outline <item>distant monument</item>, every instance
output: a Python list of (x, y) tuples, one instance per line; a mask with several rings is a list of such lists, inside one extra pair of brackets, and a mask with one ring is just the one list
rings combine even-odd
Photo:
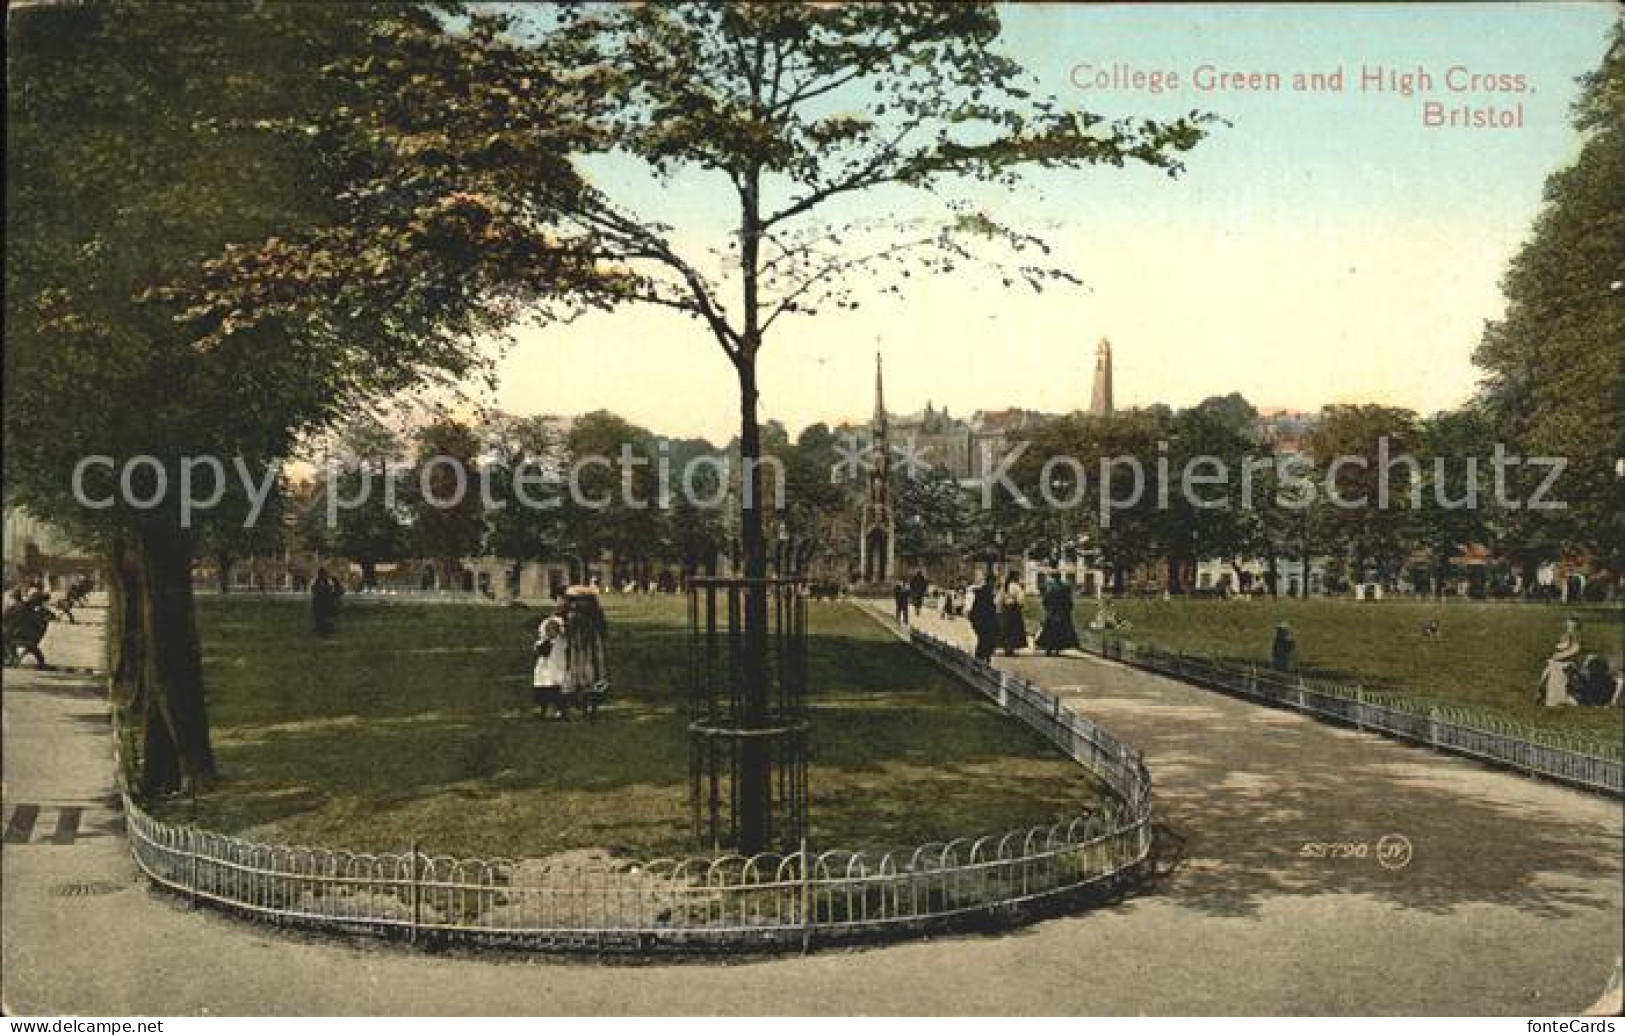
[(862, 581), (871, 584), (888, 582), (894, 579), (895, 565), (895, 527), (892, 497), (888, 419), (884, 404), (881, 356), (876, 352), (875, 408), (870, 430), (872, 457), (869, 467), (865, 498), (861, 506), (859, 567)]
[(1089, 411), (1091, 415), (1102, 416), (1110, 416), (1114, 412), (1113, 391), (1112, 348), (1109, 339), (1103, 337), (1097, 345), (1092, 396)]

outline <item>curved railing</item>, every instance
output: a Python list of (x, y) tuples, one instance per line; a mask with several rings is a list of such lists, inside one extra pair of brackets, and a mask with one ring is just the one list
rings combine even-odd
[(367, 853), (263, 844), (158, 820), (126, 797), (127, 825), (135, 862), (153, 882), (195, 901), (274, 921), (330, 929), (554, 949), (645, 951), (666, 948), (776, 948), (1019, 920), (1045, 906), (1112, 890), (1142, 874), (1152, 848), (1150, 777), (1138, 753), (1032, 684), (993, 669), (940, 640), (914, 632), (915, 645), (1090, 770), (1110, 791), (1113, 799), (1095, 811), (1058, 823), (973, 839), (965, 838), (884, 854), (832, 850), (637, 863), (586, 851), (533, 860), (455, 858), (421, 852)]
[(1090, 632), (1083, 634), (1084, 650), (1195, 684), (1416, 743), (1610, 795), (1625, 796), (1625, 755), (1618, 744), (1600, 743), (1596, 738), (1563, 733), (1470, 707), (1431, 701), (1401, 692), (1381, 691), (1249, 666), (1228, 664), (1211, 657), (1168, 651), (1119, 636)]

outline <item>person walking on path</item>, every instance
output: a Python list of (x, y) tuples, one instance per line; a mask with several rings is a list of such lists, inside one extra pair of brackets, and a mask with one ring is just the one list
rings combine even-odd
[(41, 644), (53, 619), (42, 591), (26, 593), (19, 589), (6, 607), (3, 618), (5, 665), (11, 667), (19, 664), (25, 654), (33, 657), (36, 668), (44, 670), (50, 667), (41, 648)]
[(909, 581), (909, 596), (916, 616), (920, 615), (930, 584), (922, 570), (916, 570)]
[(893, 593), (896, 620), (900, 625), (907, 626), (909, 622), (909, 611), (910, 595), (908, 587), (900, 581), (895, 583)]
[(984, 662), (991, 661), (998, 641), (999, 621), (993, 582), (991, 576), (987, 582), (972, 589), (971, 594), (972, 598), (968, 612), (968, 619), (975, 636), (974, 654), (977, 660)]
[(999, 616), (1001, 632), (1001, 644), (1007, 657), (1012, 656), (1019, 650), (1027, 648), (1027, 637), (1023, 612), (1025, 594), (1018, 577), (1012, 575), (1007, 581), (999, 601)]
[(1271, 665), (1276, 672), (1287, 672), (1291, 669), (1296, 647), (1289, 625), (1285, 620), (1276, 626), (1271, 651)]
[(1044, 619), (1035, 644), (1048, 656), (1057, 656), (1062, 650), (1079, 648), (1080, 641), (1073, 622), (1073, 596), (1071, 586), (1056, 573), (1052, 573), (1041, 589)]

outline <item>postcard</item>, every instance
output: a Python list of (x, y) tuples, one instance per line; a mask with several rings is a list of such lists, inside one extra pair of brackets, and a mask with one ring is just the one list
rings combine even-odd
[(1093, 1017), (1108, 1030), (1386, 1016), (1414, 1031), (1503, 1017), (1531, 1032), (1611, 1032), (1622, 1007), (1625, 811), (1625, 21), (1610, 3), (1140, 5), (932, 3), (16, 0), (8, 6), (4, 498), (3, 1006), (12, 1032), (249, 1030), (291, 1015), (382, 1028), (448, 1016), (595, 1031), (642, 1018), (786, 1018), (878, 1028), (892, 1018)]

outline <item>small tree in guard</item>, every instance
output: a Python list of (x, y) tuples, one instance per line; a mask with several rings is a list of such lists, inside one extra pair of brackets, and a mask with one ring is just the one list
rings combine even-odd
[[(689, 580), (689, 677), (691, 708), (690, 798), (695, 836), (702, 847), (713, 851), (731, 847), (744, 855), (774, 849), (786, 853), (798, 851), (807, 828), (808, 727), (804, 702), (807, 680), (805, 579), (796, 578), (701, 577)], [(746, 633), (746, 614), (767, 614), (764, 643)], [(748, 774), (769, 773), (766, 801), (748, 781)]]

